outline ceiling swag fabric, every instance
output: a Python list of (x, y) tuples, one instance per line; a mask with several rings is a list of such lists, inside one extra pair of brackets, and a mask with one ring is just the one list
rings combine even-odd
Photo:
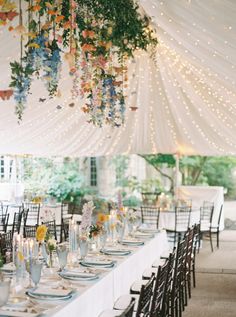
[[(214, 0), (210, 1), (200, 0), (141, 0), (140, 4), (151, 17), (156, 28), (159, 42), (154, 63), (147, 53), (137, 53), (134, 61), (129, 62), (129, 84), (127, 101), (126, 120), (124, 126), (114, 129), (107, 127), (97, 128), (86, 122), (86, 117), (79, 108), (84, 104), (82, 100), (71, 100), (71, 81), (67, 66), (63, 64), (60, 85), (61, 97), (49, 99), (42, 81), (34, 81), (22, 122), (18, 125), (14, 110), (14, 98), (4, 101), (0, 99), (0, 154), (29, 154), (41, 156), (61, 155), (66, 156), (92, 156), (137, 153), (177, 153), (189, 155), (236, 155), (236, 78), (235, 74), (236, 60), (236, 2), (232, 0)], [(19, 42), (6, 28), (0, 27), (0, 90), (7, 89), (10, 81), (10, 71), (9, 62), (19, 58)], [(74, 102), (75, 106), (68, 106)], [(46, 98), (44, 102), (39, 100)]]

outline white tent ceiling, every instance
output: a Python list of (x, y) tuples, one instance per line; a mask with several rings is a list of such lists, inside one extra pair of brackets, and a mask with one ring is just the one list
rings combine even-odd
[[(61, 155), (66, 156), (91, 156), (136, 153), (170, 153), (212, 155), (236, 155), (236, 78), (235, 74), (236, 60), (236, 0), (230, 0), (139, 0), (145, 11), (153, 18), (153, 22), (157, 27), (157, 35), (159, 42), (157, 49), (156, 64), (144, 53), (137, 53), (136, 61), (129, 64), (129, 85), (126, 122), (123, 127), (114, 129), (107, 127), (97, 128), (86, 122), (87, 118), (80, 110), (83, 101), (76, 100), (74, 108), (68, 106), (71, 101), (71, 80), (66, 66), (63, 67), (60, 85), (61, 97), (49, 99), (42, 82), (34, 81), (21, 125), (17, 124), (17, 119), (14, 113), (14, 100), (4, 101), (0, 100), (0, 154), (29, 154), (41, 156)], [(0, 89), (7, 89), (10, 81), (10, 71), (9, 62), (19, 58), (19, 43), (6, 28), (0, 27)], [(137, 111), (131, 111), (130, 106), (138, 106)], [(39, 102), (39, 98), (47, 97), (45, 102)]]

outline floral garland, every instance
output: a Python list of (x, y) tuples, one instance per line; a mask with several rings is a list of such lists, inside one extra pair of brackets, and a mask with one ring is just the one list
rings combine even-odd
[(13, 2), (9, 0), (0, 0), (0, 26), (4, 26), (11, 22), (15, 17), (19, 15), (16, 11), (16, 4)]
[[(27, 95), (30, 91), (31, 77), (35, 75), (45, 81), (50, 98), (57, 94), (61, 66), (62, 54), (68, 63), (73, 82), (72, 91), (72, 96), (75, 101), (80, 96), (85, 100), (82, 110), (88, 117), (88, 121), (100, 127), (106, 124), (119, 128), (124, 122), (125, 116), (125, 91), (128, 79), (126, 62), (133, 54), (136, 49), (147, 50), (149, 46), (155, 47), (157, 43), (155, 34), (151, 28), (149, 18), (140, 14), (138, 5), (132, 0), (122, 0), (118, 1), (102, 0), (20, 0), (20, 23), (14, 30), (13, 26), (10, 30), (18, 33), (21, 37), (21, 41), (28, 36), (28, 40), (25, 44), (26, 51), (20, 62), (11, 63), (13, 78), (11, 86), (15, 91), (14, 95), (17, 102), (16, 112), (20, 121), (26, 104)], [(27, 23), (23, 24), (21, 1), (28, 4), (28, 16)], [(21, 65), (21, 74), (16, 78), (16, 63)]]

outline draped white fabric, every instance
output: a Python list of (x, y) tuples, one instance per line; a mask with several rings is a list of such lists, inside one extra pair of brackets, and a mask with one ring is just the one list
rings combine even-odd
[[(159, 42), (156, 55), (156, 64), (149, 58), (147, 53), (137, 53), (136, 62), (129, 63), (129, 82), (126, 123), (123, 127), (112, 129), (108, 127), (97, 128), (86, 122), (87, 118), (80, 110), (82, 100), (76, 100), (74, 107), (67, 106), (71, 103), (71, 81), (66, 65), (63, 65), (60, 87), (61, 97), (49, 99), (42, 82), (38, 80), (33, 83), (22, 123), (18, 125), (14, 110), (14, 100), (4, 101), (0, 100), (0, 154), (31, 154), (36, 155), (91, 156), (134, 153), (170, 153), (212, 155), (236, 155), (236, 85), (235, 81), (236, 51), (236, 2), (232, 0), (164, 0), (139, 0), (142, 7), (153, 18), (153, 24), (156, 28)], [(0, 89), (7, 89), (10, 81), (10, 71), (9, 62), (19, 58), (19, 43), (13, 35), (1, 27), (0, 32)], [(45, 102), (39, 102), (39, 98), (47, 98)], [(133, 111), (129, 108), (138, 106), (137, 110)]]

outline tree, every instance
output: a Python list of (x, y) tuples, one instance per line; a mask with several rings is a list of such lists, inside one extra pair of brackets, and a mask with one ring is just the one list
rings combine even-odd
[(195, 185), (198, 183), (203, 183), (208, 180), (202, 178), (205, 163), (210, 159), (209, 157), (195, 156), (185, 156), (180, 158), (180, 170), (182, 174), (182, 184), (185, 185)]
[(139, 155), (146, 160), (146, 162), (153, 166), (156, 171), (160, 173), (160, 175), (166, 178), (170, 181), (171, 185), (170, 190), (172, 193), (174, 189), (174, 182), (173, 177), (172, 177), (164, 172), (162, 171), (163, 164), (165, 164), (169, 167), (174, 167), (176, 163), (175, 157), (173, 155), (165, 154), (153, 154), (149, 155)]

